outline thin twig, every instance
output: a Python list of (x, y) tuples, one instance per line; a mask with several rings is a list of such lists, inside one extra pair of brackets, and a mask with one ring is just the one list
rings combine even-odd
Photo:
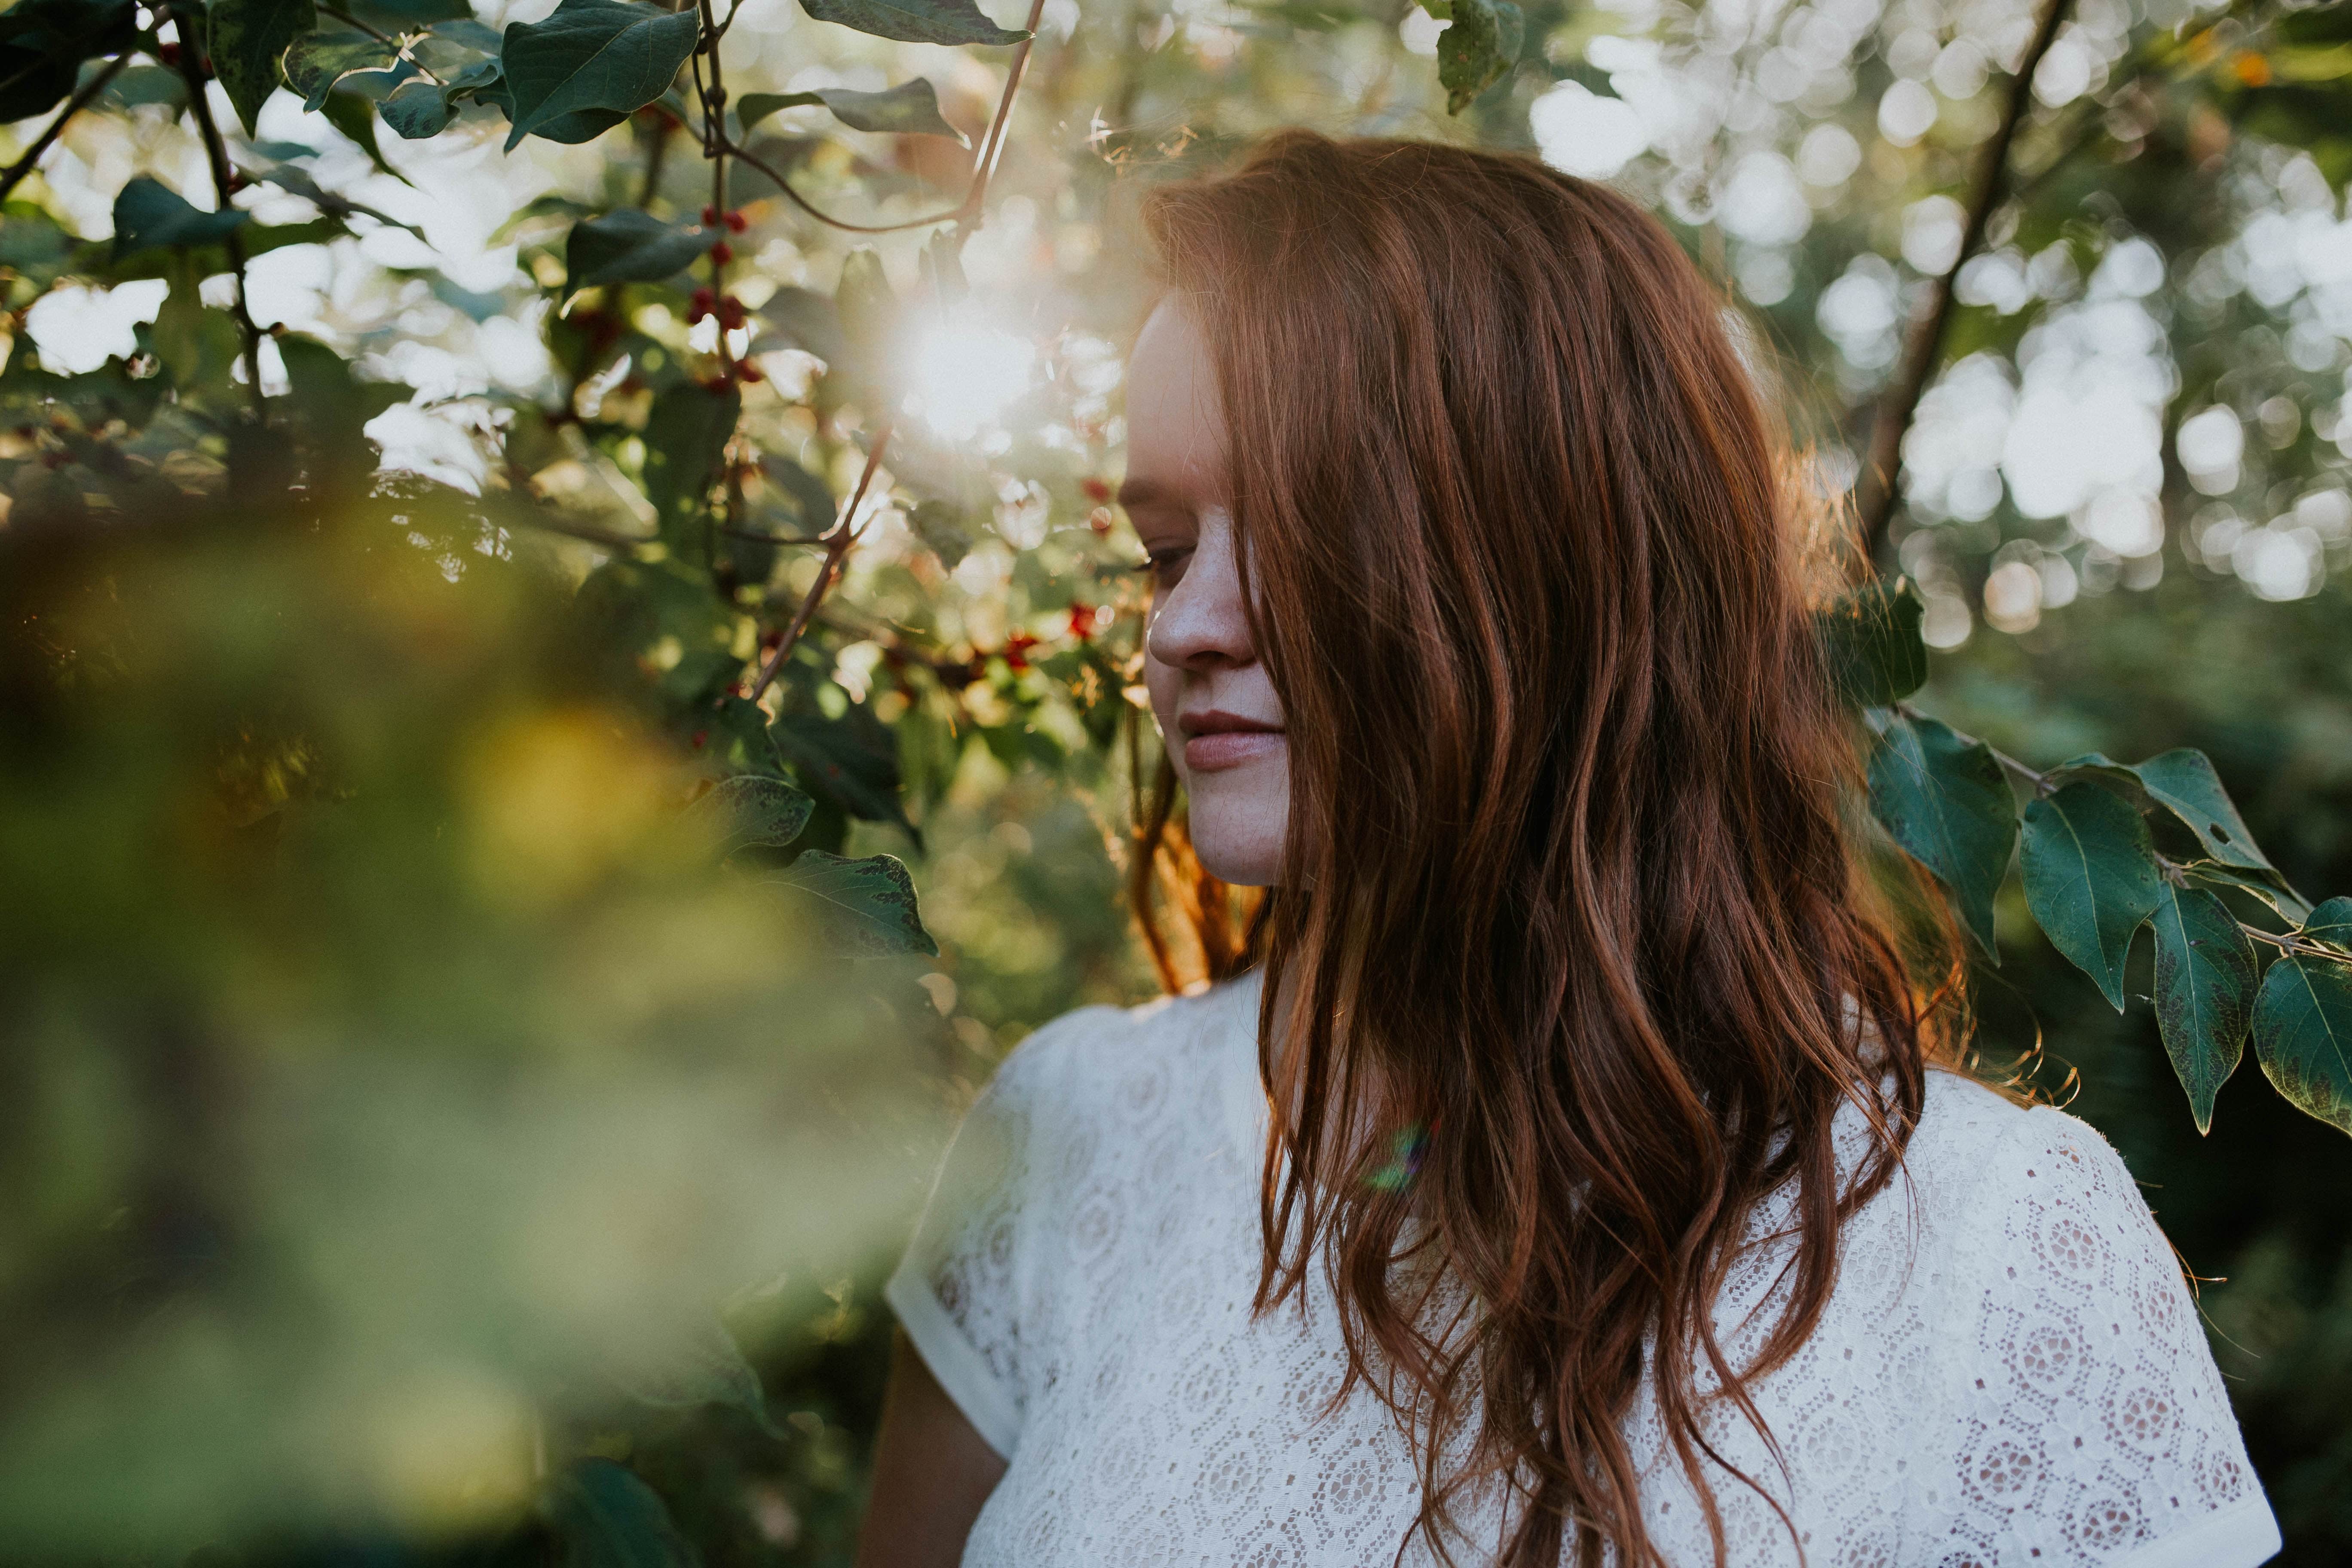
[(1044, 8), (1044, 0), (1032, 0), (1025, 37), (1015, 47), (999, 104), (975, 155), (972, 177), (964, 197), (955, 207), (890, 224), (866, 225), (838, 219), (816, 206), (792, 185), (784, 175), (727, 137), (722, 121), (714, 125), (717, 144), (772, 182), (784, 197), (813, 220), (845, 232), (866, 234), (893, 233), (952, 221), (975, 227), (984, 204), (987, 188), (1004, 143), (1006, 129), (1025, 70)]
[(887, 422), (877, 429), (859, 479), (847, 503), (825, 536), (827, 549), (815, 579), (772, 655), (763, 666), (747, 697), (755, 703), (775, 678), (810, 623), (829, 587), (850, 544), (857, 538), (851, 527), (890, 439), (891, 428)]
[(31, 173), (42, 155), (58, 138), (67, 122), (93, 101), (129, 63), (131, 51), (126, 51), (109, 61), (91, 79), (74, 93), (53, 121), (37, 135), (26, 152), (0, 176), (0, 200), (4, 200)]
[(2010, 148), (2031, 102), (2032, 79), (2073, 1), (2048, 0), (2036, 32), (2012, 78), (2008, 100), (1996, 133), (1985, 145), (1959, 247), (1949, 268), (1933, 282), (1933, 305), (1915, 331), (1895, 382), (1889, 388), (1874, 420), (1869, 448), (1857, 477), (1856, 511), (1863, 523), (1865, 558), (1875, 559), (1888, 531), (1898, 491), (1902, 444), (1927, 382), (1936, 368), (1953, 309), (1958, 274), (1979, 249), (1991, 216), (2003, 196)]
[[(167, 8), (180, 36), (178, 62), (207, 157), (219, 210), (231, 210), (234, 175), (224, 140), (213, 116), (206, 90), (209, 62), (202, 50), (196, 20), (175, 5)], [(242, 335), (249, 398), (256, 421), (268, 424), (267, 400), (262, 387), (258, 359), (260, 333), (249, 312), (246, 269), (247, 258), (242, 236), (232, 226), (223, 237), (236, 286), (230, 311)]]

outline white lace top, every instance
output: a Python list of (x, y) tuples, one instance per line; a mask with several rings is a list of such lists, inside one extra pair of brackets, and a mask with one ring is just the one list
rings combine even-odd
[[(1009, 1468), (975, 1522), (965, 1564), (1356, 1568), (1390, 1563), (1416, 1517), (1418, 1472), (1408, 1440), (1368, 1394), (1318, 1419), (1345, 1365), (1328, 1293), (1258, 1321), (1249, 1312), (1260, 1250), (1256, 1192), (1265, 1112), (1255, 1071), (1254, 975), (1193, 997), (1072, 1012), (1016, 1048), (963, 1125), (917, 1237), (886, 1293), (928, 1366)], [(2180, 1269), (2122, 1162), (2095, 1131), (2057, 1110), (2018, 1108), (1962, 1078), (1937, 1072), (1902, 1174), (1850, 1222), (1841, 1273), (1821, 1326), (1796, 1358), (1754, 1387), (1755, 1399), (1788, 1460), (1783, 1473), (1748, 1423), (1718, 1405), (1713, 1441), (1787, 1509), (1796, 1532), (1738, 1480), (1714, 1478), (1732, 1565), (1808, 1563), (1822, 1568), (2247, 1568), (2277, 1552), (2281, 1539), (2241, 1439)], [(1701, 1510), (1640, 1397), (1627, 1421), (1653, 1538), (1675, 1565), (1713, 1562)], [(1735, 1365), (1749, 1346), (1787, 1244), (1758, 1244), (1734, 1276), (1716, 1319)], [(1417, 1536), (1404, 1560), (1431, 1561)], [(1859, 1117), (1843, 1136), (1861, 1152)]]

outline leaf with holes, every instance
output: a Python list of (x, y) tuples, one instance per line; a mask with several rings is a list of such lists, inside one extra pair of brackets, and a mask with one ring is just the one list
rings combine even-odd
[(2307, 1113), (2352, 1133), (2352, 964), (2300, 954), (2286, 954), (2272, 963), (2255, 1003), (2252, 1030), (2257, 1057), (2266, 1076), (2285, 1098)]
[(528, 134), (542, 134), (571, 116), (584, 115), (607, 126), (663, 95), (693, 51), (700, 24), (693, 8), (673, 12), (629, 0), (564, 0), (544, 22), (509, 26), (505, 34), (500, 60), (512, 126), (505, 145), (509, 152)]
[(908, 953), (936, 956), (937, 944), (920, 923), (915, 890), (905, 865), (887, 854), (853, 859), (808, 849), (776, 880), (819, 902), (831, 917), (823, 927), (828, 942), (853, 956), (883, 956)]
[(1452, 0), (1449, 23), (1437, 38), (1440, 83), (1448, 89), (1447, 112), (1459, 114), (1487, 89), (1507, 75), (1518, 60), (1524, 32), (1524, 18), (1519, 7), (1509, 0)]
[(2261, 852), (2220, 780), (2210, 760), (2200, 751), (2181, 747), (2139, 763), (2131, 769), (2152, 798), (2170, 811), (2194, 832), (2208, 854), (2222, 864), (2276, 875), (2276, 869)]
[(330, 93), (349, 76), (377, 73), (396, 74), (404, 78), (415, 76), (415, 68), (400, 58), (397, 43), (358, 33), (310, 34), (296, 38), (284, 51), (283, 62), (288, 84), (303, 98), (305, 110), (317, 113), (325, 108)]
[(874, 132), (935, 135), (951, 138), (961, 145), (970, 145), (964, 134), (942, 117), (931, 82), (919, 78), (882, 91), (866, 92), (845, 89), (825, 89), (790, 94), (746, 94), (735, 102), (740, 124), (746, 132), (771, 114), (789, 107), (823, 105), (838, 120), (855, 129)]
[(2305, 939), (2352, 951), (2352, 896), (2338, 896), (2326, 900), (2311, 912), (2298, 933)]
[(2200, 1134), (2209, 1131), (2216, 1094), (2239, 1064), (2251, 1021), (2260, 967), (2252, 941), (2216, 895), (2202, 889), (2183, 889), (2163, 880), (2151, 922), (2156, 952), (2155, 1003), (2162, 1042), (2188, 1096)]
[(248, 137), (255, 135), (260, 108), (279, 83), (279, 59), (297, 37), (313, 32), (318, 22), (314, 0), (212, 0), (207, 12), (208, 50), (216, 78), (228, 97)]
[(2095, 784), (2079, 780), (2030, 804), (2024, 816), (2020, 854), (2021, 871), (2029, 909), (2059, 952), (2093, 977), (2112, 1005), (2123, 1010), (2122, 976), (2132, 937), (2158, 906), (2163, 884), (2144, 816), (2119, 797)]
[(2018, 837), (2017, 816), (2008, 785), (1990, 748), (1932, 720), (1886, 712), (1872, 718), (1881, 738), (1867, 768), (1873, 814), (1900, 846), (1933, 873), (1950, 894), (1962, 920), (1990, 958), (1997, 963), (1991, 907)]
[(1029, 34), (995, 26), (971, 0), (802, 0), (803, 11), (814, 19), (841, 25), (870, 35), (901, 41), (946, 45), (1005, 45), (1018, 43)]
[(657, 281), (675, 276), (725, 238), (727, 231), (720, 226), (672, 226), (639, 210), (625, 209), (576, 223), (566, 240), (564, 300), (583, 288), (629, 281)]
[(781, 848), (791, 844), (805, 827), (814, 806), (810, 796), (782, 779), (750, 773), (723, 780), (694, 805), (696, 812), (719, 819), (722, 857), (752, 847)]
[(2208, 886), (2231, 889), (2253, 896), (2292, 923), (2301, 924), (2315, 912), (2307, 901), (2279, 884), (2279, 879), (2202, 859), (2187, 864), (2181, 868), (2188, 876)]
[(1927, 649), (1919, 633), (1925, 606), (1906, 578), (1891, 584), (1876, 580), (1840, 597), (1816, 616), (1816, 630), (1832, 679), (1842, 698), (1856, 707), (1887, 707), (1916, 691), (1927, 678)]

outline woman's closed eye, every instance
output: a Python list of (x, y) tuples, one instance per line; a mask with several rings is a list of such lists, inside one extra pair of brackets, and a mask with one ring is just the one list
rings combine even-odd
[(1148, 552), (1145, 560), (1131, 569), (1150, 577), (1155, 588), (1163, 591), (1174, 585), (1193, 552), (1193, 547), (1190, 545), (1166, 547)]

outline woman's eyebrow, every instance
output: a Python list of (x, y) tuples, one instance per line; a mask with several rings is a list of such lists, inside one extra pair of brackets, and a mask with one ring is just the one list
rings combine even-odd
[(1174, 498), (1167, 486), (1147, 476), (1128, 478), (1120, 484), (1115, 499), (1119, 506), (1131, 509), (1136, 507), (1172, 501)]

